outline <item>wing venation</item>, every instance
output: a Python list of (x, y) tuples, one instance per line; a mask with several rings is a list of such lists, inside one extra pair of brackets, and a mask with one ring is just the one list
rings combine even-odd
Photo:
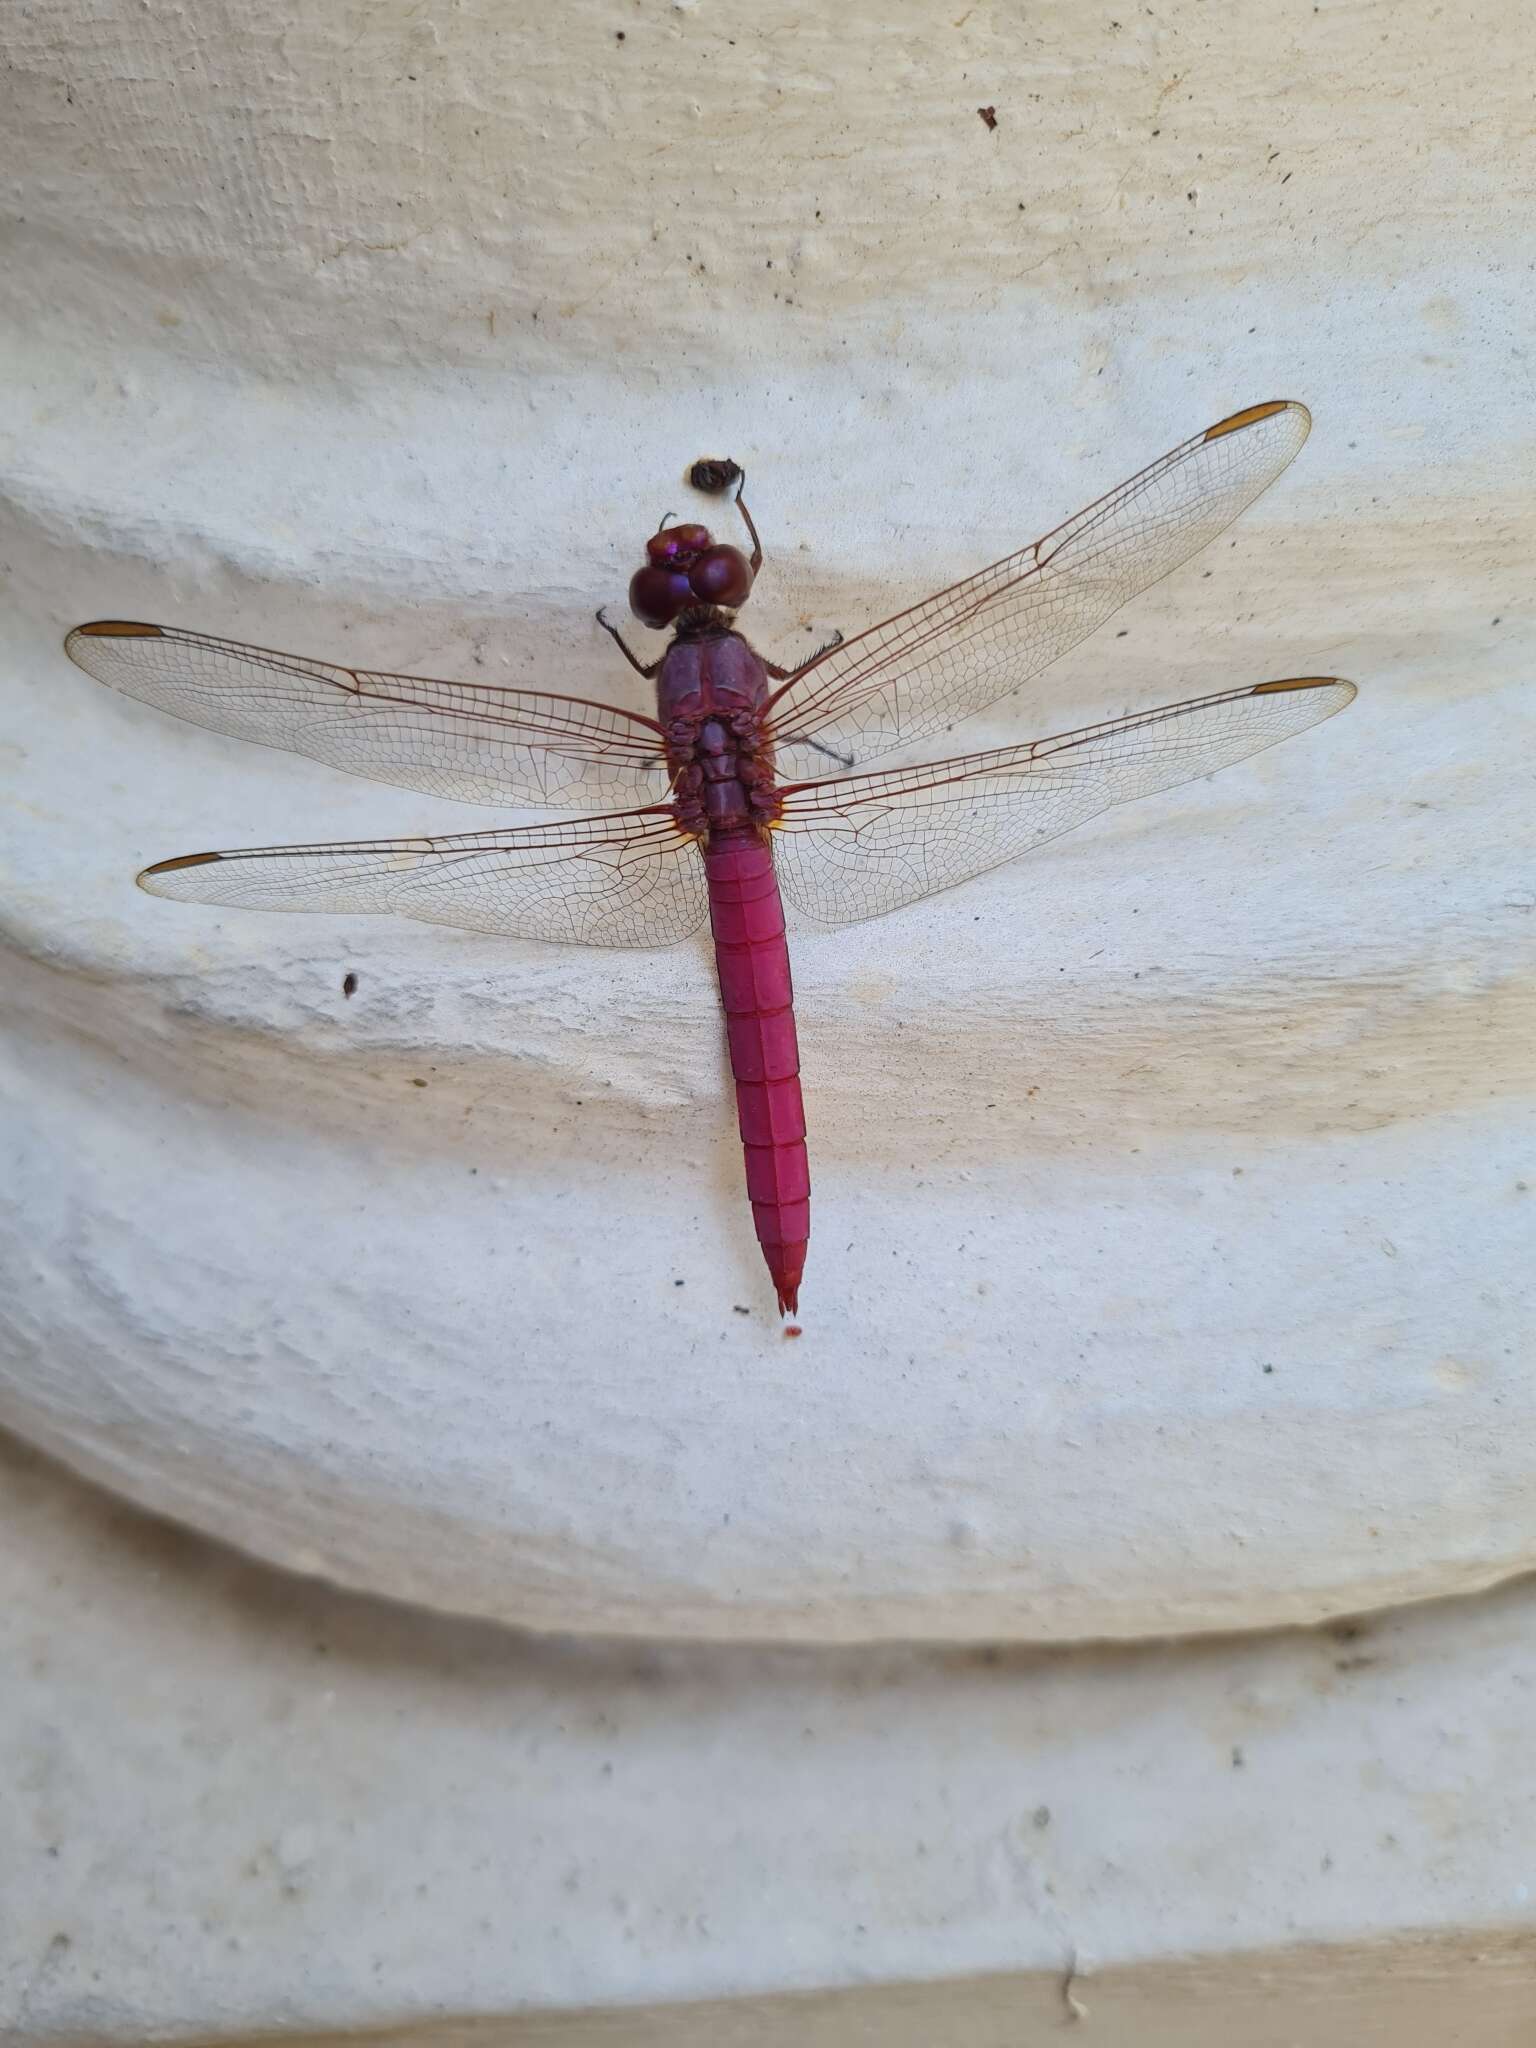
[(1101, 625), (1124, 603), (1210, 543), (1284, 470), (1306, 440), (1311, 415), (1294, 401), (1272, 401), (1247, 408), (1190, 438), (1041, 539), (835, 647), (775, 695), (772, 712), (781, 773), (806, 778), (820, 773), (830, 752), (858, 765), (960, 722), (1035, 676)]
[(652, 720), (594, 701), (541, 692), (348, 668), (176, 628), (109, 620), (76, 627), (64, 643), (71, 658), (90, 675), (145, 703), (220, 733), (292, 751), (361, 776), (463, 802), (564, 808), (618, 806), (664, 797), (668, 782), (660, 728)]
[(801, 784), (784, 791), (784, 817), (775, 838), (775, 861), (786, 900), (815, 922), (838, 925), (873, 917), (929, 896), (1035, 849), (1112, 807), (1215, 772), (1330, 717), (1354, 700), (1355, 685), (1338, 678), (1297, 678), (1242, 688), (1162, 707), (1035, 742), (916, 766)]
[(608, 947), (660, 947), (677, 943), (699, 927), (708, 909), (705, 870), (692, 840), (680, 830), (666, 806), (521, 828), (394, 840), (245, 849), (176, 857), (147, 868), (138, 879), (154, 895), (244, 908), (398, 915), (496, 935)]

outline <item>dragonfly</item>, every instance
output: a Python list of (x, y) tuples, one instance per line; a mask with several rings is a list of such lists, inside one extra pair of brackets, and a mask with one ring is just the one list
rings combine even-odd
[(307, 659), (171, 626), (103, 619), (73, 629), (66, 651), (90, 675), (145, 703), (221, 733), (302, 754), (350, 773), (468, 803), (581, 811), (576, 817), (437, 836), (199, 852), (157, 862), (137, 878), (150, 893), (207, 904), (340, 913), (391, 913), (500, 936), (602, 947), (667, 947), (710, 925), (754, 1225), (782, 1315), (795, 1314), (810, 1234), (810, 1177), (784, 902), (814, 926), (836, 926), (888, 914), (1036, 849), (1111, 808), (1228, 767), (1343, 710), (1356, 689), (1340, 677), (1308, 676), (1246, 684), (1022, 743), (899, 767), (865, 764), (947, 729), (1019, 688), (1223, 531), (1293, 460), (1311, 427), (1299, 402), (1250, 405), (1186, 440), (1038, 540), (789, 669), (763, 658), (736, 626), (764, 559), (737, 464), (701, 461), (689, 474), (699, 489), (734, 492), (750, 554), (691, 522), (659, 527), (629, 585), (633, 616), (672, 635), (660, 657), (644, 662), (600, 609), (597, 621), (656, 692), (654, 718), (603, 701), (486, 683), (437, 680)]

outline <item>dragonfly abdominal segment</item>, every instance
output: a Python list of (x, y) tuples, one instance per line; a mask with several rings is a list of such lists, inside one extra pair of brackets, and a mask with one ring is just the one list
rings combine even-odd
[(705, 852), (712, 932), (754, 1225), (783, 1313), (795, 1313), (809, 1236), (809, 1175), (791, 975), (782, 906), (771, 850), (763, 837), (746, 831), (712, 839)]
[(150, 892), (211, 905), (399, 915), (502, 936), (609, 947), (672, 946), (710, 921), (754, 1225), (782, 1310), (794, 1311), (809, 1237), (809, 1176), (784, 905), (823, 926), (881, 916), (1029, 852), (1105, 810), (1228, 767), (1344, 709), (1356, 692), (1342, 678), (1305, 677), (1237, 686), (1021, 744), (875, 771), (865, 763), (959, 723), (1038, 674), (1138, 593), (1204, 547), (1280, 474), (1306, 439), (1310, 416), (1292, 401), (1248, 406), (1187, 440), (1039, 540), (786, 672), (765, 660), (733, 626), (764, 558), (735, 464), (707, 465), (701, 488), (730, 488), (753, 545), (750, 559), (691, 523), (661, 528), (630, 588), (636, 615), (674, 632), (661, 658), (643, 664), (600, 612), (599, 623), (657, 692), (654, 719), (585, 697), (371, 671), (307, 659), (179, 628), (108, 619), (74, 629), (65, 647), (81, 669), (143, 702), (219, 732), (296, 752), (349, 772), (467, 802), (577, 812), (550, 822), (431, 837), (242, 849), (161, 860), (139, 878)]
[(809, 1236), (809, 1176), (790, 965), (779, 888), (767, 829), (782, 811), (774, 781), (772, 744), (764, 720), (769, 675), (756, 651), (722, 619), (678, 634), (662, 660), (657, 683), (658, 713), (664, 724), (677, 823), (702, 844), (718, 977), (754, 1226), (783, 1313), (795, 1313)]

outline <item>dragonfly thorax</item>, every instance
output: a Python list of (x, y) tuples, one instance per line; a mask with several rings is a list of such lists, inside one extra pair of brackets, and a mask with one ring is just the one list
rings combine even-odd
[(753, 712), (738, 711), (728, 716), (680, 717), (667, 726), (667, 745), (676, 814), (684, 829), (704, 841), (758, 832), (780, 814), (769, 758), (761, 745), (761, 727)]
[(657, 680), (657, 713), (666, 735), (667, 755), (680, 822), (700, 839), (758, 829), (778, 815), (771, 749), (764, 730), (770, 679), (761, 658), (739, 633), (722, 628), (696, 638), (678, 636), (667, 650)]
[(748, 642), (719, 616), (690, 633), (681, 628), (664, 655), (656, 681), (658, 718), (665, 728), (682, 719), (700, 722), (715, 713), (729, 720), (737, 713), (750, 713), (760, 718), (766, 710), (770, 682), (762, 660)]

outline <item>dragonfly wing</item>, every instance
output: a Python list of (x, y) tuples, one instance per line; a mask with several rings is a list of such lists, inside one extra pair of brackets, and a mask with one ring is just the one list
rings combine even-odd
[(1032, 850), (1118, 804), (1184, 783), (1233, 764), (1338, 712), (1356, 696), (1353, 684), (1336, 678), (1305, 678), (1271, 682), (1159, 708), (1032, 743), (917, 766), (797, 785), (784, 792), (784, 817), (775, 838), (775, 860), (785, 898), (809, 918), (826, 925), (856, 922), (910, 904)]
[(662, 947), (681, 941), (701, 925), (707, 910), (706, 878), (695, 846), (664, 806), (542, 825), (438, 837), (250, 849), (185, 856), (156, 864), (138, 878), (154, 895), (247, 908), (393, 914), (504, 936), (611, 947)]
[(150, 705), (221, 733), (293, 751), (361, 776), (461, 801), (573, 808), (664, 797), (668, 783), (660, 728), (652, 721), (604, 704), (546, 693), (345, 668), (180, 629), (120, 621), (100, 621), (73, 629), (64, 643), (71, 658), (92, 676)]
[(859, 764), (963, 720), (1042, 671), (1110, 617), (1121, 605), (1207, 545), (1284, 470), (1307, 438), (1311, 415), (1298, 403), (1275, 400), (1237, 413), (1191, 438), (1035, 543), (835, 647), (775, 695), (772, 711), (781, 776), (823, 774), (829, 752)]

